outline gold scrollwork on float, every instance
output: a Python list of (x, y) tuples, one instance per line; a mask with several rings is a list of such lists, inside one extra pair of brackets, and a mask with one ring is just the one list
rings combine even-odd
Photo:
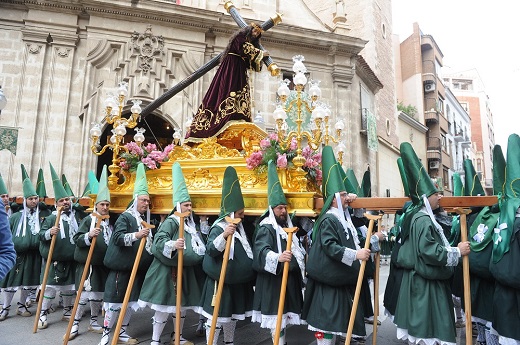
[(208, 169), (199, 168), (186, 176), (185, 175), (186, 184), (188, 189), (193, 189), (197, 190), (204, 189), (214, 189), (222, 187), (222, 181), (216, 176), (212, 175)]

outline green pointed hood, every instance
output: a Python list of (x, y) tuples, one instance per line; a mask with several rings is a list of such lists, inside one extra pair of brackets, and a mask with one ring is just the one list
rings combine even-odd
[(350, 183), (342, 168), (336, 160), (331, 146), (325, 146), (322, 151), (322, 169), (323, 173), (322, 186), (322, 191), (324, 203), (318, 218), (314, 225), (313, 236), (313, 240), (320, 222), (322, 218), (330, 208), (336, 192), (347, 191), (346, 185)]
[(221, 218), (231, 213), (245, 208), (245, 206), (239, 180), (236, 171), (233, 167), (229, 166), (225, 169), (222, 188), (222, 197), (219, 218)]
[(71, 187), (66, 178), (65, 174), (62, 174), (61, 180), (64, 187), (67, 193), (68, 194), (73, 197), (74, 197), (74, 194)]
[(97, 187), (96, 200), (96, 204), (102, 201), (105, 201), (110, 202), (110, 192), (108, 188), (107, 167), (108, 166), (104, 165), (102, 171), (99, 182)]
[(287, 201), (281, 184), (278, 175), (276, 165), (271, 159), (268, 164), (268, 188), (267, 192), (268, 196), (268, 204), (273, 208), (279, 205), (287, 205)]
[(21, 164), (21, 168), (22, 180), (23, 181), (28, 178), (29, 178), (29, 176), (24, 165), (25, 164)]
[(43, 169), (41, 168), (40, 167), (38, 174), (37, 184), (36, 187), (36, 191), (39, 197), (46, 197), (47, 195), (44, 179)]
[(363, 177), (360, 189), (361, 193), (361, 197), (371, 197), (371, 183), (370, 168), (368, 167), (363, 176)]
[(502, 195), (504, 194), (506, 171), (506, 161), (502, 149), (500, 145), (495, 145), (493, 149), (493, 191), (494, 195)]
[(72, 193), (68, 193), (65, 189), (61, 181), (53, 167), (51, 163), (49, 163), (51, 172), (52, 181), (54, 192), (54, 196), (57, 202), (59, 199), (71, 197), (74, 195)]
[(520, 138), (517, 134), (513, 134), (508, 137), (507, 160), (506, 167), (504, 200), (500, 205), (500, 211), (499, 220), (497, 226), (500, 232), (494, 232), (493, 237), (494, 243), (492, 257), (493, 262), (497, 263), (509, 249), (512, 235), (514, 230), (514, 224), (516, 213), (520, 205)]
[(347, 178), (349, 182), (355, 190), (354, 194), (360, 195), (360, 186), (353, 170), (354, 169), (349, 168), (346, 172)]
[(342, 178), (344, 186), (345, 186), (345, 190), (349, 193), (357, 194), (358, 192), (347, 177), (346, 173), (340, 165), (339, 169), (341, 178)]
[(405, 196), (410, 197), (410, 194), (409, 187), (407, 179), (406, 174), (402, 160), (401, 156), (397, 158), (397, 163), (401, 179), (403, 185), (404, 193)]
[(481, 184), (475, 169), (471, 160), (466, 158), (463, 163), (464, 170), (465, 174), (465, 183), (464, 192), (466, 196), (475, 196), (479, 195), (484, 196), (486, 195), (484, 190)]
[(328, 210), (336, 193), (346, 190), (343, 180), (341, 172), (342, 168), (338, 164), (334, 155), (332, 147), (328, 146), (324, 146), (322, 153), (322, 165), (323, 173), (322, 188), (322, 192), (324, 200), (324, 205), (320, 214), (325, 214)]
[(136, 178), (135, 180), (133, 193), (134, 199), (136, 196), (143, 195), (149, 195), (146, 175), (145, 168), (143, 163), (139, 163), (136, 172)]
[(25, 178), (23, 181), (22, 188), (23, 186), (23, 194), (24, 198), (30, 198), (28, 197), (38, 196), (37, 192), (36, 191), (29, 178)]
[(410, 196), (414, 205), (423, 205), (422, 195), (426, 195), (426, 198), (439, 191), (436, 188), (426, 170), (420, 161), (410, 143), (403, 142), (400, 147), (401, 156), (405, 171), (410, 193)]
[(83, 198), (91, 194), (97, 194), (99, 189), (99, 183), (95, 175), (94, 171), (90, 170), (88, 173), (88, 182), (82, 194)]
[(464, 194), (464, 187), (459, 173), (455, 172), (453, 175), (453, 196), (463, 196)]
[(173, 204), (174, 208), (178, 203), (180, 204), (185, 202), (192, 201), (191, 200), (186, 184), (180, 164), (177, 162), (175, 162), (172, 167), (172, 172)]
[(513, 134), (508, 137), (507, 159), (507, 163), (505, 181), (505, 194), (507, 198), (520, 198), (520, 138), (517, 134)]
[(0, 173), (0, 195), (8, 194), (8, 191), (5, 183)]

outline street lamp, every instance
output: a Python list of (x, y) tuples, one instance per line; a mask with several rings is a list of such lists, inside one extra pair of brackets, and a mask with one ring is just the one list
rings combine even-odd
[[(108, 178), (109, 189), (114, 189), (117, 184), (118, 178), (120, 158), (119, 158), (121, 151), (129, 152), (124, 146), (124, 137), (127, 132), (126, 128), (132, 128), (136, 127), (140, 119), (141, 107), (141, 100), (132, 100), (131, 115), (127, 118), (123, 117), (123, 108), (126, 102), (126, 98), (128, 95), (128, 82), (120, 82), (118, 89), (118, 95), (114, 96), (113, 94), (109, 93), (105, 101), (105, 117), (101, 123), (94, 123), (90, 131), (90, 135), (92, 143), (91, 150), (95, 155), (100, 156), (109, 148), (113, 151), (112, 163), (108, 168), (111, 174)], [(102, 133), (102, 122), (113, 125), (112, 134), (110, 138), (110, 143), (101, 147), (99, 139)], [(135, 142), (140, 146), (144, 140), (144, 134), (145, 130), (142, 128), (137, 128), (134, 137)]]
[[(296, 155), (293, 159), (293, 163), (296, 168), (291, 173), (295, 182), (295, 187), (298, 191), (302, 192), (306, 190), (307, 180), (305, 177), (306, 173), (302, 168), (305, 163), (305, 159), (302, 155), (302, 142), (305, 138), (309, 146), (312, 150), (316, 150), (320, 149), (322, 143), (326, 145), (331, 141), (335, 143), (339, 142), (344, 125), (342, 121), (337, 122), (335, 126), (336, 132), (336, 137), (329, 134), (329, 120), (331, 113), (330, 108), (323, 103), (318, 101), (321, 96), (321, 90), (319, 87), (319, 81), (311, 80), (309, 89), (306, 93), (304, 89), (307, 82), (307, 78), (305, 74), (307, 70), (303, 63), (304, 59), (303, 55), (297, 55), (293, 57), (294, 65), (293, 64), (295, 90), (291, 91), (288, 87), (288, 81), (282, 81), (277, 91), (280, 101), (273, 114), (276, 121), (278, 138), (282, 148), (287, 149), (290, 145), (292, 138), (295, 138), (297, 143)], [(302, 130), (303, 119), (302, 114), (311, 112), (311, 116), (310, 131)], [(288, 112), (295, 113), (295, 117), (293, 120), (297, 128), (289, 131), (289, 127), (286, 121)]]

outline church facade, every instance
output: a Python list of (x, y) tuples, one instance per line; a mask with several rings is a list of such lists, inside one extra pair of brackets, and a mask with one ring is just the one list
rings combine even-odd
[[(50, 187), (49, 162), (71, 182), (74, 192), (79, 193), (86, 184), (88, 171), (97, 169), (108, 160), (92, 154), (89, 130), (93, 123), (101, 123), (105, 115), (104, 100), (109, 92), (116, 92), (119, 83), (128, 82), (128, 99), (140, 99), (144, 107), (224, 50), (230, 37), (238, 27), (226, 9), (226, 1), (213, 0), (143, 1), (58, 0), (54, 1), (0, 0), (0, 44), (4, 57), (0, 63), (0, 84), (9, 102), (0, 115), (0, 127), (17, 130), (16, 155), (7, 150), (0, 151), (1, 172), (12, 195), (21, 192), (20, 163), (26, 166), (33, 182), (41, 166)], [(370, 166), (373, 196), (399, 196), (401, 189), (396, 162), (399, 147), (391, 31), (391, 0), (340, 1), (325, 0), (318, 3), (305, 0), (270, 1), (264, 0), (235, 0), (233, 4), (245, 21), (261, 23), (278, 14), (282, 14), (282, 22), (263, 34), (261, 42), (283, 73), (273, 77), (265, 67), (261, 73), (251, 73), (253, 102), (252, 117), (261, 116), (268, 128), (275, 128), (273, 113), (277, 99), (276, 90), (281, 80), (292, 74), (293, 56), (304, 55), (309, 79), (319, 80), (323, 101), (331, 107), (331, 124), (341, 120), (345, 123), (343, 139), (346, 149), (343, 161), (345, 168), (353, 168), (359, 179)], [(193, 116), (215, 72), (211, 70), (143, 119), (138, 126), (146, 129), (146, 142), (169, 143), (174, 130), (183, 132), (186, 121)], [(101, 144), (105, 143), (112, 127), (105, 125)], [(129, 114), (131, 105), (129, 101), (123, 108), (123, 113)], [(134, 131), (129, 130), (128, 134), (130, 141)]]

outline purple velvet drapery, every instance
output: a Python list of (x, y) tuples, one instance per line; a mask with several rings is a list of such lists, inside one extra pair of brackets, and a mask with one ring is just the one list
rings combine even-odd
[(193, 118), (191, 126), (186, 135), (187, 141), (196, 142), (202, 139), (217, 135), (226, 123), (233, 120), (244, 120), (251, 123), (251, 101), (247, 73), (247, 68), (252, 68), (258, 72), (261, 67), (261, 61), (263, 57), (263, 52), (255, 47), (247, 41), (245, 34), (238, 34), (231, 43), (229, 53), (224, 58), (216, 73), (202, 102)]

